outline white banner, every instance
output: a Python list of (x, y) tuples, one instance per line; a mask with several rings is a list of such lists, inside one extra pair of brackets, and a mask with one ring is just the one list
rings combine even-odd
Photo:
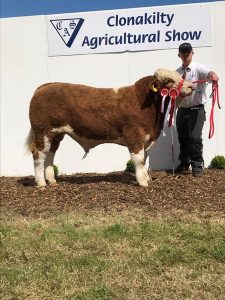
[(183, 42), (190, 42), (195, 47), (212, 46), (211, 19), (211, 6), (208, 2), (204, 4), (200, 4), (138, 8), (134, 9), (78, 13), (62, 15), (53, 15), (47, 16), (48, 42), (48, 46), (49, 56), (68, 55), (98, 53), (123, 52), (126, 51), (137, 51), (176, 48)]

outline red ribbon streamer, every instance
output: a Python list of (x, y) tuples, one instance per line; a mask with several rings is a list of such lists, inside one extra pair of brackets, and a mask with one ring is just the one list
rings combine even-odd
[(168, 123), (168, 127), (171, 127), (172, 125), (173, 118), (174, 114), (175, 104), (176, 97), (177, 97), (179, 93), (177, 89), (173, 88), (169, 91), (169, 93), (171, 100), (171, 107), (169, 121)]

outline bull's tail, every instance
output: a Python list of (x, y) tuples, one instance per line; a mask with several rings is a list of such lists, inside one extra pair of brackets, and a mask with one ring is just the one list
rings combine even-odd
[(33, 129), (31, 128), (29, 133), (26, 139), (25, 144), (25, 145), (27, 152), (33, 152), (33, 151), (35, 147), (35, 142), (34, 144), (35, 139), (35, 135)]
[(89, 150), (88, 150), (86, 151), (85, 152), (85, 153), (83, 157), (82, 156), (82, 160), (85, 159), (89, 152)]

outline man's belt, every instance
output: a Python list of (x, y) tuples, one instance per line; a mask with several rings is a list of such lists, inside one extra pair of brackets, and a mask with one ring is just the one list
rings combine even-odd
[(200, 104), (195, 106), (194, 106), (186, 108), (187, 107), (180, 107), (181, 109), (190, 110), (197, 110), (201, 108), (204, 108), (204, 104)]

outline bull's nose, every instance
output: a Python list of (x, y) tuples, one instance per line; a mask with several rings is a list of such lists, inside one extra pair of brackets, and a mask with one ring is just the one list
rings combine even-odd
[(192, 89), (193, 91), (195, 88), (194, 84), (190, 82), (188, 85), (188, 87)]

